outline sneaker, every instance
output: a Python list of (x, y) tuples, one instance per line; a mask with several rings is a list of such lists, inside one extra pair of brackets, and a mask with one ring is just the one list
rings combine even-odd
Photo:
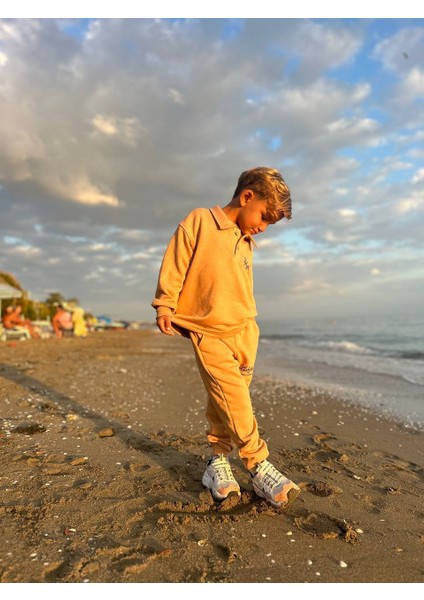
[(229, 461), (225, 455), (215, 455), (207, 462), (207, 467), (202, 479), (202, 483), (206, 488), (210, 490), (214, 499), (220, 501), (224, 500), (232, 492), (241, 495), (239, 484), (238, 484), (233, 475)]
[(256, 473), (252, 477), (252, 482), (255, 493), (268, 501), (275, 507), (285, 507), (297, 497), (300, 493), (300, 488), (276, 469), (269, 461), (265, 460), (257, 465)]

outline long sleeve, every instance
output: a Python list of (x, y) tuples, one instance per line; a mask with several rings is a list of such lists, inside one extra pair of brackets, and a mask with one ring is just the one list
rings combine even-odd
[(157, 316), (171, 315), (175, 312), (180, 294), (190, 265), (190, 261), (193, 254), (193, 245), (188, 234), (181, 224), (180, 224), (170, 241), (167, 248), (161, 265), (155, 297), (152, 303), (157, 312)]

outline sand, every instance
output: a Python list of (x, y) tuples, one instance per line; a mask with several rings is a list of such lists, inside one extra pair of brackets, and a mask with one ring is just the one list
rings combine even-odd
[(249, 477), (235, 453), (233, 467), (242, 489), (241, 501), (216, 504), (200, 483), (208, 453), (205, 435), (205, 395), (188, 340), (144, 331), (111, 331), (92, 334), (86, 339), (68, 338), (1, 343), (0, 348), (1, 463), (0, 500), (1, 533), (0, 578), (1, 583), (159, 583), (221, 582), (225, 583), (380, 582), (415, 583), (424, 581), (423, 433), (311, 387), (296, 386), (272, 377), (253, 377), (252, 396), (261, 433), (269, 443), (272, 461), (302, 487), (302, 494), (286, 511), (272, 508), (253, 494)]

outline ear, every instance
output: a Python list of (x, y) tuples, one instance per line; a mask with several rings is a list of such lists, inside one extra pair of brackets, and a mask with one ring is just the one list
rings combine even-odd
[(240, 194), (239, 198), (240, 200), (240, 206), (242, 207), (244, 206), (253, 200), (255, 196), (254, 192), (250, 189), (244, 189)]

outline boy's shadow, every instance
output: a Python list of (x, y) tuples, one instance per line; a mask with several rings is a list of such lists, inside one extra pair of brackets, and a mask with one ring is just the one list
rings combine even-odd
[[(164, 434), (159, 435), (160, 439), (156, 439), (152, 436), (135, 432), (116, 420), (107, 418), (94, 410), (83, 405), (66, 395), (10, 365), (0, 364), (0, 375), (12, 382), (53, 401), (62, 413), (72, 412), (82, 418), (91, 420), (97, 432), (109, 428), (113, 429), (114, 437), (118, 437), (121, 441), (131, 448), (148, 456), (149, 461), (153, 461), (163, 468), (172, 479), (178, 479), (183, 471), (182, 467), (189, 463), (191, 467), (186, 470), (188, 477), (194, 473), (196, 481), (200, 481), (203, 467), (203, 462), (199, 455), (185, 451), (178, 447), (173, 447), (176, 436)], [(205, 453), (206, 446), (199, 445), (199, 454)], [(199, 491), (202, 489), (200, 484)]]
[[(185, 500), (190, 502), (194, 513), (198, 512), (197, 504), (204, 504), (205, 499), (201, 500), (201, 496), (206, 494), (201, 482), (204, 469), (205, 454), (208, 450), (207, 443), (191, 439), (187, 440), (180, 436), (161, 432), (151, 436), (130, 430), (119, 421), (107, 418), (94, 410), (84, 406), (68, 396), (48, 385), (26, 374), (13, 366), (0, 363), (0, 376), (13, 382), (54, 402), (63, 414), (71, 412), (82, 418), (91, 420), (97, 432), (109, 428), (113, 428), (114, 436), (119, 438), (125, 445), (145, 455), (149, 462), (154, 462), (165, 471), (170, 485), (165, 487), (173, 489), (173, 483), (177, 484), (175, 490), (179, 489), (178, 485), (182, 477), (185, 481)], [(255, 511), (255, 505), (260, 504), (260, 500), (252, 491), (247, 491), (246, 497), (241, 505), (232, 498), (228, 498), (228, 502), (214, 503), (211, 496), (202, 509), (203, 514), (215, 517), (220, 514), (233, 513), (249, 515), (252, 507)], [(198, 446), (198, 453), (188, 452), (180, 447), (189, 444)], [(278, 515), (278, 509), (267, 508), (267, 514), (274, 513)], [(179, 492), (176, 504), (180, 505), (181, 496)], [(174, 512), (171, 502), (168, 511)]]

